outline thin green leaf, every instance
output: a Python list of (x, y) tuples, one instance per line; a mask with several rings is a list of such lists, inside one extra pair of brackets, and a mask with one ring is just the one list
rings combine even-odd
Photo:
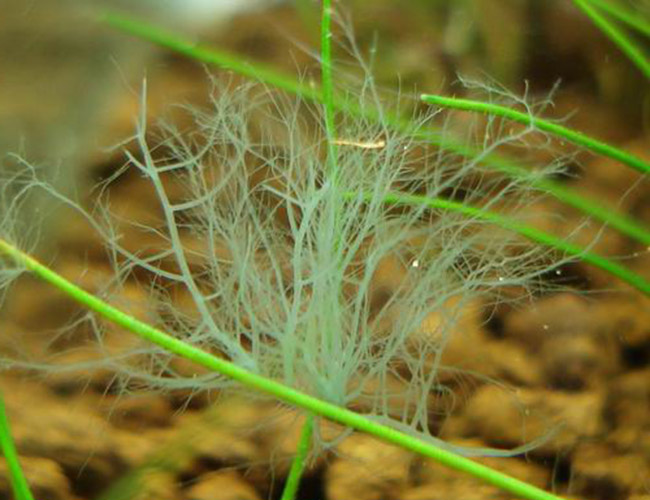
[(482, 113), (506, 118), (523, 124), (532, 126), (538, 129), (552, 134), (596, 153), (616, 160), (644, 174), (650, 173), (650, 164), (631, 154), (579, 132), (541, 118), (503, 106), (487, 102), (451, 97), (446, 97), (437, 95), (423, 94), (421, 100), (427, 103), (449, 108)]
[[(531, 182), (538, 188), (553, 195), (557, 199), (591, 216), (604, 222), (609, 226), (634, 239), (646, 246), (650, 245), (650, 231), (645, 225), (633, 218), (616, 212), (614, 208), (602, 202), (578, 195), (575, 191), (553, 181), (545, 179), (535, 179)], [(502, 172), (514, 177), (525, 177), (528, 173), (525, 169), (512, 164), (506, 160), (502, 161), (498, 158), (492, 157), (492, 166)]]
[(152, 25), (114, 13), (109, 12), (104, 14), (103, 19), (109, 25), (177, 52), (204, 63), (217, 65), (225, 69), (233, 71), (246, 77), (267, 83), (279, 89), (296, 94), (311, 100), (322, 100), (321, 92), (310, 85), (298, 82), (293, 78), (276, 71), (271, 68), (257, 63), (253, 64), (244, 60), (238, 55), (210, 48), (204, 47), (199, 44), (185, 40), (171, 33)]
[(335, 123), (334, 89), (332, 72), (331, 39), (331, 0), (323, 0), (322, 8), (321, 27), (321, 61), (322, 99), (325, 117), (325, 127), (328, 141), (327, 148), (327, 160), (330, 165), (330, 172), (331, 180), (336, 183), (337, 173), (336, 157), (337, 159), (336, 146), (334, 140), (336, 138)]
[(649, 22), (642, 18), (636, 13), (626, 9), (617, 4), (604, 0), (589, 0), (590, 3), (596, 6), (618, 20), (624, 23), (643, 34), (650, 37), (650, 22)]
[[(329, 178), (335, 184), (338, 178), (337, 149), (334, 140), (336, 136), (335, 127), (335, 115), (332, 74), (331, 37), (331, 0), (323, 0), (321, 11), (321, 57), (320, 61), (321, 71), (323, 102), (325, 117), (325, 130), (327, 137), (327, 161), (329, 165)], [(280, 500), (295, 500), (311, 446), (314, 429), (314, 418), (313, 414), (308, 414), (304, 423), (296, 452), (293, 458), (289, 474)]]
[(621, 51), (639, 68), (646, 78), (650, 79), (650, 62), (641, 49), (639, 49), (629, 36), (612, 23), (595, 8), (586, 0), (573, 0), (573, 3), (588, 16), (599, 29), (618, 46)]
[(34, 500), (19, 462), (17, 452), (12, 438), (8, 419), (6, 414), (3, 396), (0, 392), (0, 449), (5, 458), (9, 474), (10, 483), (16, 500)]
[[(650, 296), (650, 282), (646, 280), (629, 269), (616, 263), (605, 257), (588, 251), (578, 245), (572, 244), (562, 239), (499, 214), (457, 202), (443, 199), (434, 199), (422, 196), (402, 194), (393, 194), (384, 198), (387, 203), (408, 205), (423, 204), (431, 207), (459, 213), (488, 221), (506, 229), (514, 231), (530, 240), (555, 249), (576, 257), (617, 277), (633, 286), (645, 294)], [(353, 196), (353, 193), (347, 193), (347, 196)]]
[(308, 415), (303, 425), (296, 453), (292, 461), (292, 463), (282, 495), (280, 500), (294, 500), (297, 494), (300, 480), (304, 472), (307, 462), (308, 455), (311, 447), (312, 437), (314, 430), (314, 416)]

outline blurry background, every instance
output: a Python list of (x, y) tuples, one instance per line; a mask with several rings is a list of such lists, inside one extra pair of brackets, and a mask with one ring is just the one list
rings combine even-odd
[[(318, 1), (230, 0), (77, 2), (70, 0), (3, 0), (0, 15), (0, 154), (16, 153), (48, 170), (57, 170), (56, 187), (83, 199), (92, 196), (90, 187), (124, 163), (123, 154), (109, 148), (132, 134), (144, 76), (148, 78), (148, 114), (154, 121), (176, 103), (202, 104), (208, 97), (210, 68), (111, 28), (97, 19), (104, 8), (116, 9), (163, 26), (192, 40), (224, 49), (288, 73), (318, 78)], [(445, 437), (466, 439), (472, 445), (515, 446), (521, 443), (524, 415), (540, 417), (526, 428), (541, 432), (558, 419), (566, 424), (559, 439), (523, 460), (486, 462), (541, 486), (582, 499), (648, 500), (650, 460), (650, 302), (638, 292), (608, 293), (622, 285), (584, 265), (564, 270), (572, 284), (593, 294), (582, 296), (566, 293), (540, 298), (527, 308), (498, 310), (488, 319), (478, 316), (456, 352), (466, 366), (511, 385), (522, 405), (512, 405), (512, 396), (478, 378), (459, 380), (456, 413), (443, 428)], [(215, 410), (198, 396), (185, 414), (186, 395), (141, 394), (133, 398), (116, 398), (111, 372), (91, 375), (59, 374), (37, 382), (27, 377), (1, 379), (19, 449), (40, 499), (87, 499), (121, 483), (106, 500), (137, 498), (214, 500), (274, 498), (294, 446), (297, 427), (295, 420), (238, 400)], [(569, 0), (351, 0), (335, 2), (337, 9), (351, 20), (358, 47), (371, 60), (379, 85), (417, 96), (421, 92), (464, 95), (456, 75), (497, 82), (513, 91), (543, 98), (560, 82), (547, 116), (567, 119), (566, 124), (648, 158), (650, 126), (650, 85), (636, 69)], [(422, 500), (436, 498), (492, 499), (509, 497), (358, 435), (319, 463), (304, 484), (304, 499)], [(78, 345), (52, 332), (80, 310), (48, 286), (29, 278), (14, 288), (0, 317), (0, 349)], [(617, 163), (580, 154), (563, 182), (650, 224), (649, 182)], [(101, 286), (110, 271), (93, 261), (93, 239), (53, 210), (45, 235), (57, 234), (63, 240), (40, 249), (48, 261), (59, 252), (58, 270), (91, 290)], [(607, 234), (598, 243), (598, 251), (619, 257), (649, 279), (648, 251), (618, 234)], [(558, 234), (582, 220), (582, 216), (551, 200), (546, 208), (564, 217), (547, 223)], [(135, 287), (121, 302), (136, 310), (145, 310), (146, 297)], [(137, 179), (121, 196), (126, 213), (139, 196)], [(620, 2), (650, 16), (650, 0)], [(344, 50), (336, 49), (338, 69), (354, 71)], [(0, 499), (11, 498), (0, 462)], [(275, 469), (268, 469), (270, 455), (275, 456)], [(5, 157), (4, 169), (16, 162)]]

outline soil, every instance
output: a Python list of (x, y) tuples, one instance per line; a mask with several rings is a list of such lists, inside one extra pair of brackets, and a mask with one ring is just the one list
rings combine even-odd
[[(141, 344), (128, 333), (107, 324), (100, 349), (87, 325), (79, 321), (85, 312), (69, 299), (33, 277), (25, 276), (11, 287), (0, 316), (0, 352), (36, 363), (54, 363), (60, 370), (15, 369), (3, 372), (0, 381), (21, 461), (36, 498), (40, 500), (124, 499), (243, 500), (279, 498), (300, 433), (301, 413), (275, 403), (238, 393), (151, 390), (115, 374), (109, 362), (91, 370), (83, 363), (126, 353)], [(581, 262), (562, 267), (546, 280), (561, 286), (558, 292), (541, 294), (495, 308), (476, 303), (446, 351), (445, 363), (458, 369), (445, 382), (455, 393), (431, 398), (440, 438), (465, 446), (514, 448), (541, 438), (539, 444), (523, 455), (509, 458), (480, 457), (478, 461), (567, 498), (602, 500), (650, 500), (650, 298)], [(530, 78), (532, 94), (546, 92), (558, 77), (564, 80), (549, 113), (560, 118), (577, 109), (568, 124), (650, 160), (647, 83), (595, 28), (567, 3), (551, 7), (539, 2), (486, 2), (475, 0), (461, 8), (426, 7), (426, 2), (372, 2), (372, 6), (351, 4), (359, 46), (365, 47), (378, 31), (378, 81), (389, 86), (395, 73), (402, 75), (402, 85), (437, 92), (452, 92), (451, 79), (456, 72), (489, 74), (514, 89)], [(359, 433), (348, 433), (332, 424), (320, 421), (321, 432), (335, 441), (312, 462), (301, 485), (299, 499), (366, 500), (510, 499), (514, 496)], [(202, 39), (289, 72), (301, 67), (317, 76), (315, 60), (295, 47), (315, 45), (315, 30), (308, 30), (293, 9), (279, 5), (270, 12), (243, 15), (215, 36), (204, 30)], [(613, 161), (580, 154), (575, 159), (575, 174), (559, 181), (650, 225), (650, 182)], [(39, 248), (40, 255), (57, 271), (89, 291), (98, 292), (113, 274), (102, 244), (80, 220), (67, 215), (55, 225), (58, 240)], [(163, 114), (170, 102), (202, 103), (210, 86), (204, 67), (161, 49), (137, 56), (147, 60), (149, 84), (148, 112), (152, 119)], [(601, 233), (592, 250), (618, 257), (639, 274), (650, 280), (650, 249), (595, 224), (583, 228), (585, 243)], [(121, 215), (145, 222), (155, 219), (150, 191), (137, 175), (127, 175), (111, 189), (112, 202)], [(125, 91), (118, 94), (103, 120), (93, 119), (104, 145), (130, 134), (139, 103), (138, 95)], [(125, 160), (122, 152), (85, 154), (76, 175), (86, 187), (110, 176)], [(542, 220), (540, 226), (556, 234), (567, 234), (583, 222), (583, 216), (555, 201), (542, 200), (538, 208), (559, 216)], [(156, 315), (146, 291), (134, 279), (113, 302), (143, 320)], [(12, 498), (4, 461), (0, 461), (0, 500)], [(401, 278), (388, 261), (381, 277), (386, 288)], [(137, 232), (125, 235), (126, 244), (139, 249), (151, 242)], [(464, 15), (493, 20), (451, 29)], [(203, 373), (178, 359), (175, 366), (182, 373)], [(96, 192), (82, 189), (84, 201), (89, 204)], [(520, 29), (494, 30), (504, 23), (515, 23)], [(125, 76), (137, 87), (139, 72)], [(549, 160), (540, 152), (537, 161)]]

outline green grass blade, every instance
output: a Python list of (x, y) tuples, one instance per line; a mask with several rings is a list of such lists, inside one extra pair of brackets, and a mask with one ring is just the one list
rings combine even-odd
[(16, 500), (34, 500), (19, 462), (17, 452), (11, 434), (8, 420), (5, 409), (4, 400), (0, 392), (0, 449), (5, 458), (9, 474), (10, 483)]
[[(573, 190), (551, 180), (545, 179), (532, 179), (531, 184), (561, 201), (591, 216), (604, 222), (609, 226), (638, 241), (645, 246), (650, 245), (650, 231), (644, 224), (629, 216), (616, 212), (614, 208), (603, 203), (580, 195)], [(512, 177), (525, 177), (530, 175), (527, 170), (499, 157), (492, 157), (492, 167)]]
[[(627, 215), (616, 212), (615, 208), (603, 203), (581, 195), (574, 190), (552, 180), (532, 177), (528, 170), (515, 164), (501, 156), (493, 154), (486, 159), (486, 165), (510, 177), (529, 179), (530, 184), (561, 201), (592, 217), (601, 221), (611, 227), (641, 243), (645, 246), (650, 245), (650, 231), (646, 225)], [(453, 152), (469, 158), (479, 156), (479, 151), (465, 145), (448, 140), (445, 141), (444, 146)], [(430, 138), (430, 134), (415, 131), (414, 136), (424, 139)]]
[(589, 2), (613, 17), (622, 22), (646, 36), (650, 37), (650, 22), (643, 19), (636, 13), (628, 10), (622, 7), (621, 6), (605, 0), (589, 0)]
[(636, 45), (629, 36), (612, 23), (586, 0), (573, 0), (573, 3), (589, 17), (592, 21), (613, 43), (617, 45), (622, 52), (637, 66), (647, 79), (650, 79), (650, 61), (643, 52)]
[(536, 186), (548, 192), (552, 192), (554, 197), (580, 210), (597, 218), (626, 235), (636, 240), (646, 246), (650, 245), (650, 230), (645, 226), (631, 217), (618, 213), (611, 207), (601, 202), (599, 202), (577, 195), (574, 191), (554, 182), (545, 180), (540, 180), (535, 183)]
[[(473, 217), (479, 218), (520, 234), (530, 240), (563, 252), (568, 255), (574, 256), (619, 278), (636, 288), (650, 297), (650, 282), (646, 280), (629, 269), (603, 256), (590, 252), (579, 246), (568, 242), (562, 239), (494, 212), (490, 212), (479, 208), (448, 200), (415, 195), (399, 194), (393, 194), (383, 198), (387, 203), (409, 205), (423, 204), (434, 208), (451, 211)], [(351, 198), (355, 193), (346, 193)]]
[(352, 411), (321, 400), (275, 381), (250, 372), (232, 363), (184, 342), (133, 317), (110, 305), (74, 284), (7, 242), (0, 238), (0, 253), (4, 253), (33, 273), (62, 291), (67, 295), (105, 318), (164, 349), (232, 379), (251, 389), (270, 395), (279, 400), (359, 431), (372, 435), (382, 440), (436, 461), (448, 467), (465, 473), (524, 499), (531, 500), (562, 500), (562, 498), (464, 457), (379, 423)]
[(332, 71), (331, 24), (331, 0), (323, 0), (321, 24), (321, 74), (323, 103), (325, 108), (327, 133), (330, 139), (334, 138), (334, 91)]
[(650, 164), (631, 154), (582, 133), (541, 118), (503, 106), (481, 101), (427, 94), (422, 94), (421, 100), (426, 103), (454, 109), (483, 113), (501, 117), (527, 125), (533, 126), (540, 130), (550, 133), (570, 142), (583, 147), (593, 152), (616, 160), (644, 174), (650, 173)]
[[(195, 60), (234, 71), (246, 77), (257, 79), (308, 100), (323, 102), (322, 92), (317, 86), (305, 85), (296, 79), (280, 73), (262, 65), (247, 63), (237, 56), (227, 52), (199, 46), (149, 24), (113, 13), (109, 13), (104, 16), (104, 20), (113, 27), (183, 54)], [(533, 183), (558, 199), (599, 220), (646, 245), (650, 244), (650, 233), (641, 224), (631, 217), (617, 213), (614, 209), (580, 195), (556, 182), (548, 180), (537, 180)], [(528, 171), (513, 164), (504, 158), (493, 154), (484, 160), (485, 164), (506, 174), (519, 177), (528, 175)], [(480, 152), (447, 138), (442, 144), (433, 131), (424, 138), (465, 157), (476, 157)], [(334, 99), (334, 106), (340, 111), (373, 119), (377, 115), (352, 103), (346, 103), (341, 99)], [(387, 114), (385, 117), (396, 129), (404, 131), (412, 127), (408, 121)]]
[(336, 138), (333, 74), (331, 49), (331, 17), (332, 11), (331, 4), (331, 0), (323, 0), (321, 22), (321, 58), (320, 63), (321, 67), (322, 95), (322, 99), (325, 117), (325, 129), (327, 137), (327, 160), (330, 166), (330, 176), (332, 181), (336, 184), (338, 175), (337, 170), (337, 148), (334, 142)]
[(300, 481), (305, 469), (309, 452), (311, 447), (312, 438), (314, 430), (314, 419), (313, 415), (308, 415), (303, 425), (296, 453), (292, 461), (292, 463), (282, 495), (280, 500), (295, 500), (297, 494)]
[(313, 89), (310, 85), (299, 83), (295, 79), (260, 64), (253, 64), (246, 61), (234, 54), (212, 48), (207, 48), (181, 38), (156, 26), (111, 12), (103, 14), (102, 19), (111, 26), (179, 53), (198, 61), (219, 66), (225, 69), (233, 71), (246, 77), (264, 82), (291, 93), (295, 93), (311, 100), (322, 100), (320, 91)]
[[(323, 0), (321, 11), (321, 57), (320, 61), (325, 128), (327, 140), (327, 162), (329, 166), (329, 180), (336, 184), (338, 180), (337, 149), (334, 140), (336, 138), (335, 123), (334, 91), (332, 75), (331, 18), (332, 13), (331, 0)], [(308, 414), (302, 429), (297, 449), (281, 496), (281, 500), (295, 500), (303, 473), (307, 464), (307, 459), (311, 446), (314, 428), (314, 418), (313, 414)]]

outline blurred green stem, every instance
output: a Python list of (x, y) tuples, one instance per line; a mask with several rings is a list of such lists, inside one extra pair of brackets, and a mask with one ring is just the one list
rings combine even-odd
[(12, 438), (9, 424), (5, 409), (4, 401), (2, 393), (0, 391), (0, 449), (5, 458), (9, 474), (9, 480), (16, 500), (34, 500), (23, 472), (18, 459), (18, 455)]
[(325, 117), (325, 126), (327, 138), (327, 159), (330, 166), (330, 180), (336, 185), (338, 176), (337, 167), (337, 148), (335, 144), (336, 135), (335, 126), (335, 115), (331, 49), (331, 16), (332, 12), (331, 5), (331, 0), (323, 0), (322, 6), (321, 27), (321, 60), (322, 98)]
[(501, 117), (533, 127), (542, 131), (547, 132), (601, 155), (614, 159), (644, 174), (650, 174), (650, 164), (631, 154), (579, 132), (541, 118), (503, 106), (481, 101), (427, 94), (423, 94), (420, 99), (426, 103), (448, 108), (482, 113)]
[[(335, 129), (335, 111), (333, 101), (332, 65), (331, 50), (331, 0), (323, 0), (321, 16), (321, 70), (323, 101), (323, 105), (325, 116), (325, 124), (327, 139), (327, 161), (330, 167), (329, 174), (330, 181), (336, 186), (338, 177), (337, 150), (334, 141), (336, 136)], [(307, 463), (307, 458), (311, 447), (314, 423), (314, 416), (309, 412), (302, 429), (300, 439), (292, 463), (282, 496), (280, 500), (295, 500), (302, 476)], [(334, 213), (335, 221), (338, 221), (338, 216)], [(341, 241), (336, 241), (334, 245), (340, 245)]]
[(300, 438), (296, 452), (293, 458), (292, 463), (282, 496), (280, 500), (295, 500), (300, 481), (306, 467), (308, 455), (311, 447), (314, 425), (314, 416), (308, 413), (302, 428)]
[(626, 9), (617, 4), (604, 0), (589, 0), (589, 3), (593, 4), (613, 17), (635, 29), (646, 36), (650, 37), (650, 23), (648, 22), (637, 14)]
[(632, 39), (604, 16), (586, 0), (573, 0), (573, 3), (589, 17), (592, 21), (613, 43), (617, 45), (622, 52), (637, 66), (647, 79), (650, 79), (650, 61), (632, 40)]
[[(613, 275), (633, 286), (646, 295), (650, 296), (650, 282), (631, 270), (607, 258), (589, 251), (577, 245), (570, 243), (563, 239), (499, 214), (451, 200), (399, 193), (393, 193), (384, 197), (385, 203), (400, 205), (427, 205), (433, 208), (462, 214), (481, 219), (517, 233), (530, 240), (548, 247), (553, 248), (584, 261)], [(359, 194), (349, 192), (345, 193), (345, 197), (355, 197)], [(370, 199), (373, 194), (363, 194)]]

